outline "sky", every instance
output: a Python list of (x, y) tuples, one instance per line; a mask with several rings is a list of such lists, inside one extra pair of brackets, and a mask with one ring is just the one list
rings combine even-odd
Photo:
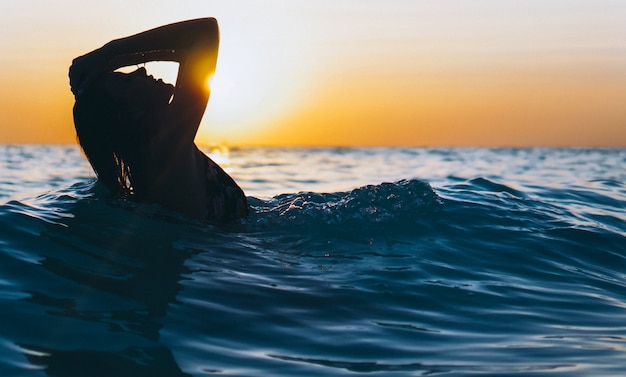
[[(72, 59), (115, 39), (168, 23), (199, 17), (216, 17), (220, 25), (221, 41), (217, 70), (211, 84), (211, 98), (196, 139), (198, 144), (293, 146), (479, 146), (498, 147), (553, 146), (626, 147), (626, 0), (553, 0), (531, 1), (507, 0), (314, 0), (274, 0), (254, 1), (232, 0), (115, 0), (103, 1), (71, 0), (4, 0), (0, 20), (0, 143), (76, 143), (71, 112), (73, 101), (66, 76)], [(173, 83), (177, 68), (175, 63), (150, 63), (147, 69)]]

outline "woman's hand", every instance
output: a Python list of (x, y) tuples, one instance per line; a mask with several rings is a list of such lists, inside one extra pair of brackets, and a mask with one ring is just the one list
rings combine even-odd
[(93, 81), (108, 70), (111, 58), (110, 54), (106, 54), (107, 45), (103, 46), (103, 47), (81, 56), (74, 59), (69, 70), (69, 75), (71, 91), (75, 96), (79, 96)]

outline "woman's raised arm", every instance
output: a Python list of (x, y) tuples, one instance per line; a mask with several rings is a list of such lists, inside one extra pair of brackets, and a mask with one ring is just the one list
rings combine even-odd
[(73, 94), (78, 95), (95, 79), (103, 73), (113, 71), (121, 67), (138, 64), (150, 61), (174, 61), (180, 63), (179, 76), (176, 86), (188, 86), (193, 90), (195, 86), (204, 86), (195, 89), (206, 89), (206, 80), (213, 73), (215, 68), (219, 43), (219, 32), (217, 21), (211, 17), (180, 22), (163, 26), (124, 38), (116, 39), (93, 51), (75, 59), (69, 71), (70, 84)]

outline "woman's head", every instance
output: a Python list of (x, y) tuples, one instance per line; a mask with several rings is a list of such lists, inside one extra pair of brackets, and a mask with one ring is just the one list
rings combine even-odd
[(144, 148), (147, 142), (157, 129), (160, 111), (168, 104), (173, 93), (173, 86), (148, 76), (143, 67), (131, 73), (110, 72), (103, 75), (89, 86), (81, 95), (77, 96), (73, 112), (78, 141), (100, 180), (114, 193), (133, 194), (141, 183), (140, 174), (142, 167)]
[(115, 101), (138, 111), (156, 111), (163, 106), (169, 103), (174, 91), (174, 86), (170, 84), (164, 83), (161, 79), (157, 80), (152, 76), (147, 74), (146, 69), (142, 67), (131, 73), (126, 74), (118, 72), (113, 72), (105, 75), (101, 83), (101, 89), (105, 91)]

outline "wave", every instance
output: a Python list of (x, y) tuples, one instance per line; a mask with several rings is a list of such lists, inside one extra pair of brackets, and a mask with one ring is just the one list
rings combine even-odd
[(218, 234), (237, 233), (276, 233), (359, 238), (388, 234), (415, 236), (457, 230), (459, 235), (478, 232), (477, 236), (509, 230), (550, 232), (559, 229), (573, 228), (624, 237), (626, 217), (623, 213), (626, 203), (610, 194), (625, 188), (617, 182), (597, 182), (593, 191), (580, 187), (556, 188), (547, 187), (516, 188), (484, 178), (476, 178), (434, 189), (427, 182), (413, 179), (360, 187), (350, 191), (329, 193), (303, 192), (279, 195), (267, 200), (249, 197), (251, 213), (248, 219), (224, 228), (218, 228), (182, 216), (156, 205), (139, 204), (109, 197), (105, 188), (94, 180), (80, 182), (64, 189), (54, 190), (34, 198), (8, 202), (0, 207), (0, 229), (23, 228), (32, 233), (46, 225), (66, 226), (79, 224), (93, 232), (118, 231), (124, 233), (126, 228), (133, 227), (145, 228), (148, 233), (155, 229), (200, 229)]
[(283, 194), (266, 201), (256, 199), (250, 200), (254, 215), (248, 221), (253, 229), (283, 229), (290, 232), (299, 229), (304, 232), (337, 234), (348, 236), (373, 235), (386, 232), (402, 230), (415, 231), (416, 227), (432, 219), (441, 207), (442, 202), (429, 184), (419, 180), (402, 180), (397, 182), (363, 186), (348, 192), (326, 193), (302, 192), (295, 194)]
[[(330, 193), (304, 192), (278, 195), (268, 200), (249, 198), (252, 211), (248, 219), (224, 228), (219, 228), (189, 219), (155, 205), (142, 205), (122, 200), (109, 200), (105, 188), (93, 181), (82, 182), (65, 189), (53, 191), (29, 200), (9, 202), (0, 207), (0, 232), (13, 234), (5, 237), (11, 245), (22, 239), (27, 245), (35, 234), (45, 234), (59, 242), (69, 243), (89, 238), (90, 247), (103, 247), (93, 240), (104, 237), (119, 238), (118, 247), (131, 255), (142, 254), (142, 250), (152, 250), (175, 246), (200, 250), (225, 243), (259, 242), (271, 238), (274, 243), (288, 242), (311, 243), (307, 247), (315, 249), (329, 240), (364, 243), (415, 244), (426, 250), (433, 246), (425, 241), (461, 250), (472, 242), (472, 249), (482, 256), (482, 251), (501, 248), (508, 250), (527, 249), (543, 250), (548, 243), (561, 252), (571, 250), (590, 258), (589, 247), (606, 251), (606, 263), (623, 262), (626, 233), (626, 219), (623, 214), (624, 202), (603, 194), (601, 190), (590, 191), (583, 188), (515, 188), (484, 178), (478, 178), (439, 188), (435, 191), (426, 181), (404, 180), (360, 187), (350, 191)], [(616, 190), (615, 182), (605, 182), (606, 190)], [(608, 255), (618, 255), (616, 260)]]

